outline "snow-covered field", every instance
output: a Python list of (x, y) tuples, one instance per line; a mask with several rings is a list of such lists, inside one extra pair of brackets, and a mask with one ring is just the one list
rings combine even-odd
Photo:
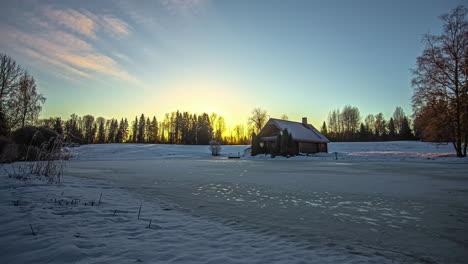
[[(0, 179), (1, 193), (0, 242), (1, 248), (0, 263), (201, 263), (346, 263), (369, 262), (368, 257), (356, 255), (351, 256), (328, 249), (315, 249), (307, 243), (297, 243), (276, 236), (256, 234), (190, 215), (187, 210), (156, 199), (147, 199), (143, 196), (128, 192), (107, 182), (69, 177), (60, 185), (50, 185), (38, 180), (23, 182), (3, 177)], [(378, 256), (369, 259), (381, 263), (390, 263), (387, 259)], [(140, 220), (137, 215), (142, 204)]]
[[(247, 146), (224, 146), (222, 157), (211, 157), (207, 146), (191, 146), (124, 144), (88, 145), (71, 149), (74, 156), (68, 164), (62, 183), (51, 185), (35, 178), (23, 181), (6, 177), (12, 165), (0, 165), (0, 263), (297, 263), (464, 263), (468, 256), (468, 160), (445, 156), (453, 153), (451, 145), (439, 145), (417, 142), (382, 142), (378, 143), (333, 143), (329, 145), (329, 152), (338, 152), (338, 161), (334, 153), (292, 158), (267, 158), (263, 155), (255, 157), (246, 156), (240, 159), (227, 159), (228, 156), (242, 155)], [(137, 212), (142, 204), (140, 219)], [(23, 164), (15, 163), (16, 169)]]
[[(388, 142), (341, 142), (329, 144), (329, 153), (322, 153), (306, 156), (297, 156), (288, 159), (297, 160), (335, 160), (337, 156), (341, 160), (393, 160), (397, 161), (406, 160), (433, 160), (451, 162), (468, 162), (468, 158), (461, 159), (456, 157), (452, 144), (442, 144), (428, 143), (416, 141), (390, 141)], [(85, 145), (78, 148), (71, 148), (74, 158), (80, 160), (147, 160), (170, 159), (203, 159), (210, 158), (210, 153), (207, 146), (197, 146), (153, 144), (106, 144), (102, 145)], [(223, 146), (222, 149), (221, 157), (236, 156), (244, 156), (246, 149), (250, 146)], [(247, 155), (242, 159), (266, 160), (271, 159), (270, 155), (258, 155), (254, 157)], [(276, 157), (276, 159), (287, 159), (282, 157)]]

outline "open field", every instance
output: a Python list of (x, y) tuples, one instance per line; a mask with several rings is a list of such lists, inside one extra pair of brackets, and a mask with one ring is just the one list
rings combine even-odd
[[(338, 161), (334, 155), (261, 160), (246, 157), (236, 160), (227, 159), (228, 152), (241, 152), (246, 146), (226, 146), (222, 157), (210, 157), (206, 146), (133, 145), (89, 145), (74, 149), (75, 160), (70, 161), (63, 184), (56, 186), (35, 181), (22, 182), (2, 177), (2, 217), (1, 244), (9, 246), (1, 258), (10, 263), (19, 258), (23, 262), (37, 261), (68, 262), (143, 262), (245, 263), (463, 263), (468, 257), (468, 180), (466, 159), (433, 156), (451, 152), (450, 146), (440, 146), (417, 142), (373, 143), (341, 143), (330, 144), (330, 151), (340, 152)], [(59, 199), (67, 200), (82, 199), (78, 205), (57, 205)], [(89, 206), (84, 203), (97, 200), (103, 192), (103, 203), (98, 206)], [(31, 236), (28, 223), (37, 228), (38, 236)], [(142, 201), (142, 220), (135, 219)], [(146, 228), (151, 218), (155, 228)], [(17, 200), (21, 202), (14, 207), (10, 202)], [(366, 155), (352, 155), (358, 151)]]

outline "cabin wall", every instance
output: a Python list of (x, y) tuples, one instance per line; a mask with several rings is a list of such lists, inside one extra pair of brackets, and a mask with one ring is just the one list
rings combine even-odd
[(299, 142), (299, 152), (302, 153), (312, 153), (323, 152), (327, 152), (327, 143), (315, 143), (303, 142)]

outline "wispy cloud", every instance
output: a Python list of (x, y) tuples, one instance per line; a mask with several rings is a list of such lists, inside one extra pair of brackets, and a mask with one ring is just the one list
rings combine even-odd
[(62, 53), (57, 55), (61, 60), (74, 66), (80, 68), (94, 71), (111, 75), (117, 78), (129, 81), (134, 81), (136, 80), (126, 72), (120, 69), (119, 68), (117, 63), (111, 58), (107, 56), (95, 54), (76, 55), (68, 53)]
[(24, 54), (37, 59), (44, 62), (51, 64), (60, 68), (63, 68), (72, 73), (75, 74), (85, 77), (90, 77), (90, 75), (86, 73), (76, 69), (60, 61), (53, 58), (42, 55), (39, 53), (31, 49), (27, 48), (18, 48), (18, 50)]
[(90, 38), (96, 38), (96, 34), (97, 26), (95, 22), (91, 18), (84, 14), (72, 9), (63, 10), (55, 9), (49, 7), (44, 9), (47, 18), (55, 22), (60, 25), (61, 25), (74, 32)]
[(104, 16), (101, 21), (101, 25), (109, 32), (115, 36), (124, 37), (128, 36), (130, 32), (130, 28), (128, 24), (121, 20), (117, 18), (110, 16)]
[(79, 12), (73, 9), (59, 10), (48, 7), (43, 9), (43, 17), (28, 17), (27, 21), (35, 24), (30, 26), (38, 30), (24, 29), (0, 24), (0, 43), (7, 45), (24, 55), (53, 67), (57, 70), (80, 77), (93, 78), (94, 73), (106, 74), (118, 79), (133, 82), (138, 81), (125, 70), (121, 65), (92, 45), (92, 41), (100, 41), (101, 36), (100, 29), (108, 35), (119, 39), (130, 35), (130, 26), (120, 19), (107, 15), (98, 15), (85, 11)]

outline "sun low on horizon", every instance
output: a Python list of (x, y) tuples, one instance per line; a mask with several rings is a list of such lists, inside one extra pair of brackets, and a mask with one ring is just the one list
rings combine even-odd
[(246, 123), (250, 111), (256, 107), (264, 108), (272, 118), (287, 115), (293, 121), (306, 117), (317, 127), (324, 121), (331, 110), (348, 105), (358, 106), (363, 115), (382, 112), (389, 117), (397, 105), (411, 113), (410, 99), (412, 92), (410, 85), (410, 71), (421, 48), (420, 36), (429, 31), (440, 32), (437, 16), (461, 1), (437, 1), (421, 9), (420, 1), (393, 3), (368, 1), (329, 3), (314, 1), (296, 1), (292, 4), (281, 1), (254, 1), (250, 2), (197, 0), (122, 1), (118, 0), (65, 2), (51, 1), (9, 1), (4, 3), (0, 12), (0, 52), (10, 55), (33, 74), (40, 91), (48, 98), (40, 117), (58, 117), (67, 118), (72, 114), (102, 116), (106, 118), (133, 118), (141, 113), (163, 119), (165, 113), (179, 110), (197, 113), (216, 113), (223, 116), (230, 126)]

